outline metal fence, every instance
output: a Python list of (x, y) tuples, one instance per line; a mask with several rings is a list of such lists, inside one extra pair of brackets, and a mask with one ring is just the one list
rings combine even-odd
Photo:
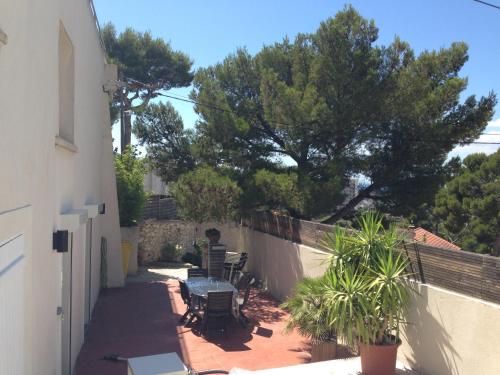
[[(410, 262), (409, 271), (414, 275), (415, 279), (423, 283), (427, 283), (488, 301), (500, 303), (500, 258), (487, 255), (483, 255), (462, 251), (437, 248), (414, 242), (406, 242), (400, 250), (408, 255)], [(277, 215), (267, 212), (255, 212), (242, 220), (242, 224), (255, 230), (273, 235), (281, 238), (321, 249), (323, 247), (322, 243), (326, 235), (333, 233), (333, 226), (319, 223), (301, 220), (281, 215)]]

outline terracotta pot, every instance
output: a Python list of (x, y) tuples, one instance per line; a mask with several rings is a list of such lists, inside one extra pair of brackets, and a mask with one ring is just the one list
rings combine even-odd
[(401, 342), (395, 344), (381, 345), (371, 345), (359, 343), (359, 350), (361, 358), (361, 367), (363, 375), (394, 375), (395, 373), (397, 353), (398, 348)]
[(329, 340), (313, 340), (311, 343), (311, 362), (317, 362), (329, 360), (332, 360), (336, 358), (337, 344), (337, 339), (333, 338)]

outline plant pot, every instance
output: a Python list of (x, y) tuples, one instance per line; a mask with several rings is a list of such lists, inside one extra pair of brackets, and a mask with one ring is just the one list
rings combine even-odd
[(332, 360), (336, 358), (337, 346), (337, 342), (336, 338), (332, 338), (327, 340), (312, 340), (311, 345), (311, 362), (317, 362), (329, 360)]
[(364, 375), (395, 375), (397, 352), (398, 348), (401, 343), (399, 340), (399, 343), (382, 345), (374, 345), (359, 343), (359, 349), (361, 360), (361, 368)]

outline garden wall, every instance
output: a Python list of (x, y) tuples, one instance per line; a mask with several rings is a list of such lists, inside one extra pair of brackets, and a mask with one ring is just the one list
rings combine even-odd
[(225, 243), (230, 251), (237, 249), (235, 236), (226, 234), (232, 230), (229, 228), (218, 224), (210, 223), (199, 224), (178, 220), (164, 220), (149, 219), (142, 221), (139, 225), (139, 233), (138, 256), (139, 265), (146, 265), (161, 259), (161, 249), (165, 244), (180, 245), (181, 249), (181, 254), (194, 251), (193, 245), (193, 241), (200, 238), (205, 239), (204, 231), (208, 228), (215, 227), (221, 231), (221, 242)]
[[(402, 336), (403, 342), (398, 354), (400, 360), (424, 374), (454, 375), (463, 374), (500, 374), (500, 362), (498, 356), (500, 345), (500, 305), (434, 286), (414, 282), (420, 294), (413, 298), (408, 319), (410, 323), (404, 328)], [(239, 251), (244, 250), (249, 253), (248, 270), (257, 276), (272, 295), (281, 300), (290, 295), (296, 282), (306, 276), (320, 276), (326, 268), (325, 260), (329, 255), (318, 249), (254, 230), (246, 226), (227, 225), (224, 231), (224, 240), (233, 244)]]

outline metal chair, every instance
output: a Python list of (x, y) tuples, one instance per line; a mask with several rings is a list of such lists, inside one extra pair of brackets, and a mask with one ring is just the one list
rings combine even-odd
[(191, 296), (189, 292), (189, 290), (185, 282), (181, 280), (179, 280), (180, 291), (181, 293), (181, 297), (183, 301), (187, 307), (186, 311), (180, 319), (179, 321), (180, 323), (184, 323), (184, 322), (189, 315), (193, 313), (191, 301)]
[(226, 246), (222, 244), (217, 244), (215, 245), (210, 245), (208, 253), (208, 277), (214, 277), (221, 278), (223, 277), (225, 256), (226, 254)]
[(255, 283), (255, 279), (252, 275), (248, 274), (242, 274), (237, 284), (236, 283), (236, 287), (239, 293), (243, 291), (243, 297), (238, 296), (237, 299), (239, 311), (240, 322), (245, 328), (248, 324), (249, 320), (242, 311), (246, 306), (248, 302), (252, 285)]
[(199, 268), (190, 268), (187, 270), (188, 278), (199, 277), (203, 277), (207, 278), (208, 277), (208, 273), (207, 269)]
[(204, 333), (215, 330), (222, 331), (226, 333), (228, 325), (232, 315), (233, 292), (229, 291), (225, 292), (208, 292), (205, 308), (201, 317), (202, 321), (202, 332)]
[(245, 266), (248, 259), (248, 253), (246, 252), (242, 252), (239, 259), (236, 263), (232, 264), (233, 263), (224, 263), (224, 278), (232, 282), (233, 282), (233, 280), (229, 280), (229, 277), (231, 273), (231, 267), (233, 273), (230, 278), (233, 279), (234, 275), (238, 273), (238, 271), (242, 271)]

